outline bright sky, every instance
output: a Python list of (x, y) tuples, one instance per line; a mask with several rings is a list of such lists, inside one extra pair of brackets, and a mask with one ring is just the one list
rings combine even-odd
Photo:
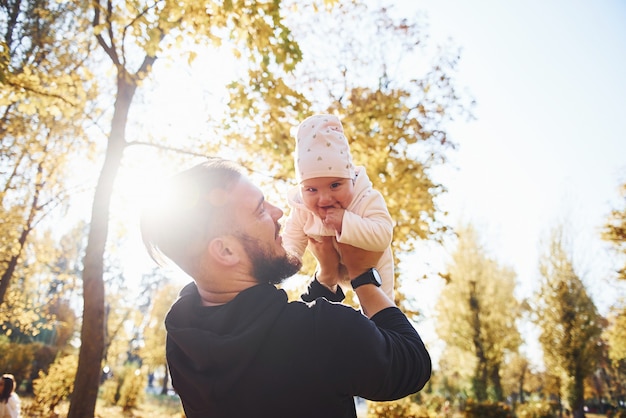
[[(537, 251), (538, 242), (552, 226), (561, 221), (571, 222), (574, 235), (591, 244), (609, 211), (619, 203), (618, 187), (626, 178), (626, 82), (624, 78), (626, 61), (626, 3), (619, 1), (517, 1), (513, 2), (440, 0), (436, 2), (415, 1), (415, 7), (428, 10), (432, 36), (441, 39), (449, 36), (462, 48), (459, 82), (470, 90), (477, 102), (476, 121), (455, 123), (450, 132), (460, 145), (453, 162), (459, 169), (444, 176), (449, 192), (444, 204), (457, 218), (470, 220), (485, 229), (484, 240), (523, 276), (532, 275), (529, 256)], [(584, 260), (587, 265), (595, 260)]]
[[(446, 170), (441, 178), (450, 190), (441, 207), (450, 211), (451, 220), (469, 221), (479, 228), (483, 241), (491, 254), (517, 271), (521, 295), (528, 296), (538, 283), (537, 260), (540, 242), (557, 223), (565, 222), (575, 238), (574, 255), (584, 280), (602, 313), (616, 300), (615, 284), (606, 279), (613, 265), (598, 234), (610, 210), (620, 204), (618, 188), (626, 178), (626, 3), (618, 0), (584, 1), (548, 0), (510, 1), (419, 0), (402, 2), (403, 6), (427, 11), (432, 41), (450, 38), (461, 48), (460, 85), (467, 87), (477, 101), (476, 121), (455, 123), (448, 132), (460, 146), (453, 159), (456, 170)], [(431, 309), (435, 299), (425, 291), (422, 308)], [(422, 283), (422, 290), (437, 288), (436, 284)]]

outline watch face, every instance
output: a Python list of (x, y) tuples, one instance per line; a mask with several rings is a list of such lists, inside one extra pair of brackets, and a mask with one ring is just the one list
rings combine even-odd
[(373, 268), (372, 267), (371, 271), (374, 278), (379, 285), (382, 285), (382, 280), (380, 275), (377, 269)]

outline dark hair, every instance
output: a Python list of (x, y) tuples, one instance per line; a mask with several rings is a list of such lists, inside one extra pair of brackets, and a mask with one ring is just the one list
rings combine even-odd
[(188, 269), (196, 262), (204, 242), (224, 232), (229, 227), (228, 216), (230, 212), (225, 202), (228, 192), (243, 175), (241, 166), (231, 161), (218, 158), (213, 158), (174, 176), (155, 200), (149, 203), (142, 213), (140, 223), (142, 239), (150, 256), (159, 264), (163, 264), (164, 260), (163, 255), (177, 263), (181, 268), (189, 273)]
[(2, 393), (0, 393), (0, 402), (7, 403), (8, 400), (15, 387), (15, 380), (13, 375), (11, 374), (5, 374), (1, 376), (4, 381), (4, 385)]

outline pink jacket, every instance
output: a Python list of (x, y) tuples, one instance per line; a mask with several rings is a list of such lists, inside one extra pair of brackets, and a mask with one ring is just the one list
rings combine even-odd
[(383, 283), (382, 288), (393, 301), (394, 277), (394, 267), (393, 256), (390, 245), (392, 241), (394, 223), (388, 211), (386, 203), (380, 192), (374, 190), (364, 167), (358, 166), (356, 170), (355, 197), (347, 208), (343, 218), (342, 231), (340, 235), (323, 224), (320, 218), (311, 213), (303, 204), (298, 186), (288, 192), (288, 203), (290, 207), (290, 213), (286, 221), (283, 235), (283, 242), (286, 249), (302, 257), (308, 244), (308, 237), (317, 238), (324, 236), (334, 236), (337, 243), (347, 244), (370, 251), (382, 251), (383, 254), (376, 267), (381, 275)]

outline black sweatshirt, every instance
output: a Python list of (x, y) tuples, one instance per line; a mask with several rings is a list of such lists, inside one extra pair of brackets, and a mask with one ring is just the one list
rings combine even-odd
[[(370, 320), (353, 308), (319, 298), (310, 303), (288, 301), (285, 292), (267, 284), (258, 285), (242, 292), (229, 303), (215, 307), (203, 307), (195, 284), (191, 283), (184, 288), (166, 318), (167, 339), (166, 352), (173, 385), (181, 398), (187, 418), (227, 417), (356, 417), (353, 395), (372, 400), (394, 400), (419, 391), (431, 376), (431, 359), (418, 334), (402, 312), (395, 307), (382, 310)], [(333, 294), (315, 282), (308, 291), (309, 296), (326, 295), (331, 299)]]

